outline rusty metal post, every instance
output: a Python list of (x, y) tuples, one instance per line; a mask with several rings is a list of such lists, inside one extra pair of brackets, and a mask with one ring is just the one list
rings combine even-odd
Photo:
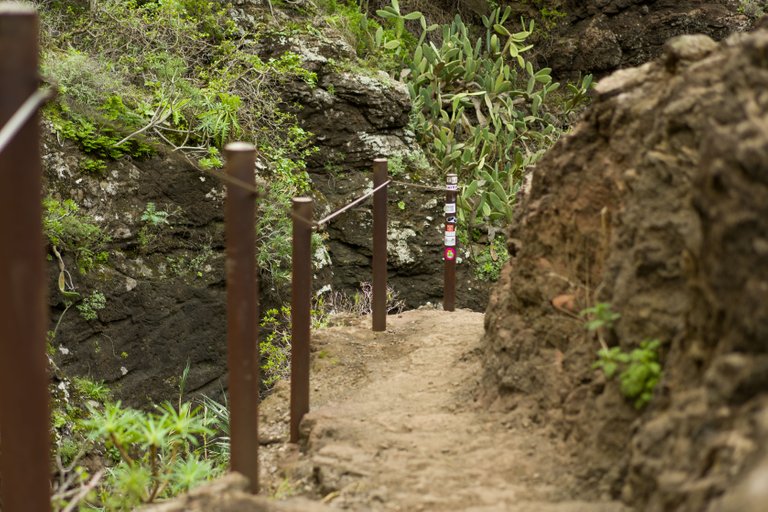
[[(5, 512), (50, 511), (50, 437), (47, 363), (45, 353), (47, 314), (45, 275), (45, 251), (42, 232), (41, 191), (42, 173), (40, 151), (39, 115), (35, 114), (26, 122), (9, 145), (0, 154), (0, 282), (3, 288), (0, 298), (0, 450), (0, 501)], [(34, 8), (9, 2), (0, 4), (0, 128), (39, 87), (38, 66), (38, 20)]]
[(311, 319), (311, 243), (312, 227), (309, 223), (313, 215), (313, 200), (307, 197), (293, 198), (292, 208), (293, 214), (292, 278), (291, 331), (291, 384), (290, 407), (290, 443), (299, 442), (299, 426), (302, 418), (309, 410), (310, 333)]
[[(373, 253), (372, 262), (373, 270), (372, 293), (372, 331), (386, 331), (387, 272), (387, 186), (382, 189), (374, 193), (373, 200)], [(387, 160), (380, 158), (374, 160), (373, 171), (373, 187), (375, 188), (385, 183), (388, 179)]]
[[(245, 475), (250, 481), (251, 493), (258, 493), (258, 404), (259, 400), (258, 301), (258, 275), (255, 256), (255, 195), (235, 185), (228, 184), (225, 209), (227, 254), (226, 264), (227, 282), (227, 329), (229, 386), (231, 469)], [(254, 186), (255, 148), (250, 144), (236, 142), (225, 146), (226, 168), (228, 175)]]
[(456, 230), (457, 224), (457, 210), (456, 203), (458, 183), (458, 179), (456, 174), (448, 174), (446, 180), (445, 212), (444, 265), (444, 294), (443, 307), (444, 311), (455, 311), (456, 287), (456, 272), (457, 242)]

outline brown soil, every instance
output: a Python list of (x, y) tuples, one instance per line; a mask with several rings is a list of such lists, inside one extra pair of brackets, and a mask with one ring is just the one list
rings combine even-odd
[[(319, 340), (319, 347), (330, 355), (324, 360), (338, 361), (336, 369), (319, 372), (316, 409), (308, 415), (303, 425), (307, 439), (304, 453), (299, 458), (296, 474), (311, 474), (311, 487), (335, 507), (356, 510), (407, 510), (622, 511), (620, 504), (572, 501), (578, 493), (571, 472), (578, 461), (565, 456), (556, 435), (515, 412), (507, 413), (490, 410), (477, 400), (481, 371), (479, 350), (483, 327), (483, 315), (466, 311), (450, 313), (433, 310), (410, 311), (391, 319), (387, 333), (373, 334), (365, 323), (331, 330)], [(364, 363), (349, 377), (343, 361), (356, 358)]]
[[(520, 512), (618, 512), (630, 510), (615, 502), (580, 500), (585, 494), (573, 477), (580, 462), (567, 454), (558, 433), (538, 425), (521, 411), (501, 412), (490, 409), (477, 400), (481, 373), (480, 342), (483, 332), (483, 315), (463, 310), (452, 313), (423, 309), (390, 317), (386, 333), (372, 333), (369, 318), (354, 318), (314, 335), (311, 410), (302, 423), (302, 447), (287, 445), (288, 391), (284, 382), (262, 405), (262, 482), (263, 494), (299, 496), (326, 503), (329, 509), (392, 511), (500, 510)], [(244, 508), (243, 501), (237, 501), (237, 508), (215, 508), (219, 510), (260, 510), (253, 501), (253, 508)], [(182, 505), (185, 510), (195, 510), (188, 501)], [(290, 500), (275, 509), (292, 506)], [(203, 505), (212, 511), (211, 500)]]

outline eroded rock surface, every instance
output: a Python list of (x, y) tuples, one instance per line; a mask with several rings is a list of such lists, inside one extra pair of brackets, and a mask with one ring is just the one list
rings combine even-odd
[[(670, 41), (661, 60), (619, 72), (600, 82), (593, 106), (572, 134), (561, 140), (536, 167), (530, 196), (526, 197), (511, 231), (513, 257), (491, 299), (486, 318), (485, 381), (497, 403), (530, 411), (531, 418), (558, 426), (584, 460), (583, 480), (602, 492), (618, 496), (644, 510), (702, 511), (730, 486), (754, 458), (766, 432), (758, 418), (768, 404), (766, 373), (768, 322), (768, 153), (762, 150), (768, 142), (768, 32), (734, 36), (719, 47), (705, 36), (686, 37)], [(578, 311), (601, 300), (623, 315), (607, 337), (608, 344), (630, 349), (646, 338), (662, 340), (663, 378), (647, 410), (637, 411), (619, 393), (617, 384), (591, 368), (600, 345), (585, 333)]]
[[(356, 52), (339, 33), (329, 32), (311, 39), (306, 37), (278, 37), (263, 44), (266, 57), (290, 51), (300, 55), (306, 67), (317, 74), (317, 86), (298, 81), (286, 86), (282, 96), (287, 106), (295, 111), (303, 127), (314, 134), (319, 151), (309, 159), (308, 165), (319, 208), (317, 216), (321, 217), (349, 203), (371, 188), (373, 159), (386, 158), (390, 160), (390, 173), (397, 181), (422, 183), (417, 174), (428, 184), (442, 186), (442, 182), (429, 168), (415, 169), (407, 161), (417, 159), (426, 162), (408, 126), (411, 103), (406, 84), (392, 79), (386, 72), (350, 66)], [(394, 184), (389, 189), (389, 244), (388, 251), (389, 283), (409, 307), (441, 302), (443, 293), (443, 192)], [(370, 282), (372, 222), (372, 214), (369, 202), (331, 222), (328, 227), (330, 264), (325, 273), (335, 289), (350, 291), (359, 290), (361, 282)], [(476, 278), (469, 265), (458, 265), (458, 306), (482, 311), (487, 301), (489, 284)]]
[[(54, 359), (68, 374), (89, 376), (94, 379), (106, 381), (119, 397), (132, 404), (161, 401), (178, 393), (178, 379), (188, 361), (192, 367), (186, 391), (214, 392), (221, 388), (220, 378), (226, 373), (223, 208), (224, 187), (220, 182), (193, 169), (182, 159), (166, 156), (135, 162), (125, 160), (113, 163), (105, 176), (80, 175), (77, 171), (77, 152), (68, 144), (60, 145), (52, 136), (44, 144), (44, 159), (47, 179), (46, 192), (54, 197), (71, 198), (111, 237), (108, 263), (83, 276), (78, 272), (73, 252), (61, 251), (70, 283), (87, 296), (96, 289), (105, 295), (105, 309), (94, 311), (95, 319), (87, 320), (73, 307), (67, 308), (65, 298), (56, 287), (60, 266), (52, 259), (49, 265), (49, 301), (51, 309), (51, 329), (57, 328)], [(169, 212), (168, 223), (151, 232), (143, 242), (139, 234), (144, 224), (141, 217), (149, 201), (155, 203), (157, 210)]]
[(561, 9), (567, 17), (565, 23), (559, 24), (542, 54), (547, 64), (559, 74), (569, 76), (585, 73), (603, 74), (621, 68), (640, 65), (660, 55), (664, 44), (670, 38), (685, 34), (705, 34), (716, 40), (723, 39), (735, 31), (744, 29), (750, 25), (751, 20), (738, 12), (738, 2), (731, 0), (593, 0), (589, 1), (567, 0)]
[[(499, 5), (512, 7), (514, 14), (511, 19), (537, 19), (538, 29), (532, 39), (535, 43), (532, 53), (540, 66), (552, 67), (555, 77), (572, 79), (591, 73), (601, 77), (618, 69), (641, 65), (661, 55), (664, 44), (669, 39), (680, 35), (703, 34), (720, 41), (735, 32), (749, 30), (755, 19), (742, 13), (740, 0), (512, 0)], [(490, 12), (492, 3), (485, 0), (462, 0), (461, 4), (479, 17)]]

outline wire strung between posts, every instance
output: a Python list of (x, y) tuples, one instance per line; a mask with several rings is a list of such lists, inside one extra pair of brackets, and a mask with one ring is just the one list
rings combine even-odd
[(227, 174), (223, 171), (219, 172), (207, 169), (204, 169), (195, 164), (185, 153), (179, 153), (179, 155), (183, 156), (190, 165), (198, 171), (211, 176), (229, 185), (235, 186), (253, 194), (258, 197), (261, 196), (261, 192), (256, 186), (234, 177)]
[(55, 95), (55, 91), (50, 88), (36, 90), (18, 109), (3, 127), (0, 131), (0, 152), (2, 152), (20, 130), (43, 103)]
[(355, 200), (327, 216), (319, 221), (313, 221), (297, 215), (292, 212), (290, 213), (291, 217), (307, 225), (317, 228), (327, 223), (334, 218), (357, 205), (378, 191), (387, 186), (392, 182), (392, 180), (388, 180)]
[(390, 180), (394, 184), (401, 185), (409, 187), (425, 189), (435, 191), (439, 191), (443, 192), (447, 189), (444, 187), (439, 187), (414, 183), (395, 180)]
[(316, 222), (314, 224), (315, 227), (319, 227), (325, 224), (342, 213), (359, 204), (366, 199), (371, 196), (376, 192), (390, 184), (392, 180), (388, 180), (347, 205), (341, 208), (335, 212)]

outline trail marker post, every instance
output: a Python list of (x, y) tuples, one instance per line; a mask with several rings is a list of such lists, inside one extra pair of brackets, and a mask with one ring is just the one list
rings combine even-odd
[(445, 223), (444, 246), (444, 294), (443, 309), (446, 311), (455, 311), (456, 286), (456, 259), (458, 254), (457, 237), (457, 208), (456, 204), (458, 184), (458, 178), (456, 174), (448, 174), (446, 180)]
[[(373, 252), (372, 263), (373, 269), (372, 292), (372, 331), (386, 331), (387, 271), (387, 188), (386, 186), (374, 193), (373, 200)], [(373, 169), (373, 184), (374, 188), (384, 184), (388, 180), (387, 159), (380, 158), (374, 160)]]
[[(258, 300), (258, 278), (255, 255), (255, 193), (228, 183), (225, 209), (227, 254), (226, 263), (227, 285), (227, 330), (229, 381), (231, 469), (245, 475), (250, 480), (250, 492), (258, 493), (258, 427), (259, 375), (258, 326), (259, 321)], [(236, 141), (225, 146), (226, 170), (228, 175), (254, 187), (255, 146)]]
[(312, 275), (311, 260), (311, 244), (312, 226), (309, 222), (313, 216), (313, 200), (307, 197), (293, 198), (292, 207), (293, 219), (292, 276), (291, 343), (291, 382), (290, 405), (290, 442), (295, 443), (299, 442), (299, 426), (302, 418), (309, 410), (309, 373), (310, 357), (309, 350), (311, 331), (311, 279)]
[[(45, 266), (41, 200), (42, 180), (39, 117), (37, 112), (27, 120), (0, 154), (0, 282), (4, 286), (0, 298), (0, 490), (0, 501), (5, 512), (50, 512), (50, 445), (47, 362), (45, 352), (47, 317)], [(10, 2), (0, 3), (0, 128), (4, 126), (19, 108), (39, 88), (38, 63), (38, 16), (33, 8)]]

